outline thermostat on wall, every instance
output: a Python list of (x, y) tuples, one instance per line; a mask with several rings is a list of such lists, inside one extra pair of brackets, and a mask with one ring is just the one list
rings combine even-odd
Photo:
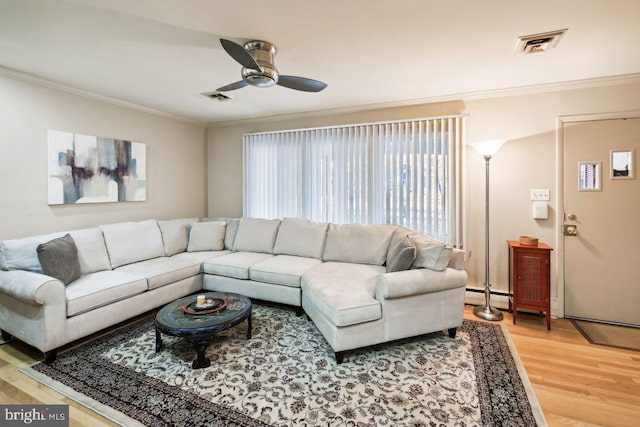
[(536, 201), (533, 204), (533, 218), (536, 219), (547, 219), (548, 217), (548, 206), (546, 202)]

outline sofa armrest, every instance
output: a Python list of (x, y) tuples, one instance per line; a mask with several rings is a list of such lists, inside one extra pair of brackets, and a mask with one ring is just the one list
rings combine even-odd
[[(0, 292), (7, 294), (28, 303), (44, 305), (50, 298), (56, 301), (65, 300), (65, 285), (60, 281), (47, 275), (21, 270), (11, 270), (9, 271), (0, 271)], [(53, 299), (50, 295), (54, 295)]]
[(467, 277), (467, 271), (448, 268), (443, 271), (438, 271), (422, 268), (381, 274), (376, 278), (375, 289), (376, 300), (399, 298), (414, 295), (424, 294), (462, 287), (466, 287)]

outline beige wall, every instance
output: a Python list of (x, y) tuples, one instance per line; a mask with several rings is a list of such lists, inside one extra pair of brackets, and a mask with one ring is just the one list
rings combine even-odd
[[(154, 218), (160, 219), (189, 216), (204, 216), (206, 200), (206, 127), (200, 126), (102, 102), (6, 77), (0, 76), (0, 160), (0, 238), (10, 238), (60, 230), (68, 230), (121, 221)], [(130, 140), (145, 143), (147, 151), (147, 202), (142, 202), (55, 206), (47, 206), (47, 134), (48, 129)]]
[[(490, 201), (490, 281), (496, 291), (506, 291), (508, 287), (508, 254), (506, 239), (516, 240), (521, 235), (532, 235), (555, 248), (559, 249), (562, 222), (557, 219), (562, 202), (557, 199), (560, 181), (557, 175), (556, 132), (558, 116), (603, 113), (636, 110), (640, 109), (640, 83), (556, 92), (470, 101), (465, 102), (466, 111), (469, 115), (468, 126), (468, 137), (470, 141), (496, 137), (509, 140), (490, 161), (491, 182)], [(467, 249), (470, 253), (466, 264), (470, 287), (481, 287), (484, 282), (484, 159), (472, 150), (467, 150)], [(532, 219), (532, 203), (530, 199), (530, 189), (547, 188), (552, 192), (549, 204), (549, 220)], [(558, 266), (562, 259), (561, 253), (557, 250), (552, 253), (551, 294), (553, 303), (558, 294), (558, 284), (564, 283), (558, 276)], [(560, 306), (552, 307), (552, 313), (562, 314), (561, 300)]]
[[(313, 118), (278, 119), (210, 126), (207, 131), (208, 151), (208, 183), (209, 187), (208, 214), (212, 216), (240, 216), (242, 212), (242, 134), (253, 132), (433, 116), (465, 112), (469, 114), (467, 140), (471, 141), (489, 138), (504, 138), (509, 140), (491, 160), (491, 243), (490, 247), (491, 281), (496, 291), (508, 291), (507, 239), (516, 239), (520, 235), (532, 235), (557, 248), (561, 225), (556, 218), (558, 211), (558, 189), (556, 143), (556, 124), (558, 116), (632, 110), (640, 109), (640, 83), (515, 96), (374, 110), (359, 113), (327, 115)], [(484, 160), (472, 150), (468, 149), (465, 173), (467, 197), (466, 213), (467, 223), (466, 245), (469, 255), (466, 267), (469, 274), (469, 287), (481, 288), (484, 282)], [(549, 220), (532, 220), (532, 204), (529, 191), (534, 188), (548, 188), (552, 192), (549, 204)], [(552, 261), (552, 297), (557, 296), (559, 252), (554, 250)], [(504, 302), (498, 299), (498, 306)]]

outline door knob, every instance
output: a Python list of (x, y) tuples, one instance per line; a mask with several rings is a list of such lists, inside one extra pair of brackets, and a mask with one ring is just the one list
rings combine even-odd
[(577, 219), (577, 215), (572, 213), (571, 213), (567, 215), (567, 218), (570, 220), (575, 221)]
[(577, 225), (569, 224), (565, 224), (564, 227), (564, 235), (567, 236), (577, 236), (578, 232), (577, 227)]

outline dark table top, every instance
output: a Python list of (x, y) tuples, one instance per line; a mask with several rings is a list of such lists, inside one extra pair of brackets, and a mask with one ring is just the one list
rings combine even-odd
[[(187, 334), (192, 334), (200, 332), (214, 332), (217, 330), (227, 329), (229, 325), (236, 324), (245, 319), (250, 315), (252, 307), (250, 299), (244, 296), (232, 293), (216, 292), (203, 292), (201, 293), (192, 295), (181, 298), (166, 305), (157, 313), (155, 322), (156, 327), (164, 331), (174, 333), (182, 331)], [(227, 304), (225, 308), (217, 312), (200, 314), (189, 314), (182, 308), (196, 301), (197, 295), (204, 295), (208, 298), (221, 298), (226, 300)]]

